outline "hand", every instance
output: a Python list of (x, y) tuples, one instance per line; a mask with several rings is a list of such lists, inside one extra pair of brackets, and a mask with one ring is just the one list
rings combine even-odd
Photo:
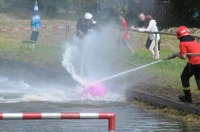
[(84, 37), (85, 35), (83, 32), (79, 31), (78, 34), (79, 37)]

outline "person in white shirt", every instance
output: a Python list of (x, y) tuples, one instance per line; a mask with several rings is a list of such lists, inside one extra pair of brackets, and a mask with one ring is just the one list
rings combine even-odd
[[(147, 45), (148, 48), (153, 57), (153, 58), (157, 59), (161, 58), (160, 57), (158, 49), (158, 43), (160, 39), (160, 35), (158, 34), (149, 33), (149, 36), (148, 36), (151, 42), (150, 41), (149, 45)], [(158, 30), (156, 20), (155, 21), (151, 15), (147, 15), (146, 18), (147, 23), (148, 21), (148, 27), (146, 28), (139, 28), (138, 31), (142, 32), (146, 31), (153, 32), (158, 32)]]

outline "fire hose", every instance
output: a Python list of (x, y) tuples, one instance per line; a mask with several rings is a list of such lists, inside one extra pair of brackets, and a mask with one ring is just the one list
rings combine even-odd
[[(172, 54), (162, 60), (168, 60), (176, 58), (178, 55), (179, 54), (176, 53)], [(196, 56), (200, 56), (200, 53), (187, 53), (186, 56), (189, 57)]]

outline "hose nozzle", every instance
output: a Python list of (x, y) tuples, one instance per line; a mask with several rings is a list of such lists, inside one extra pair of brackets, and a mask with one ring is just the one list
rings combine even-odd
[(167, 57), (162, 60), (168, 60), (173, 59), (177, 57), (177, 54), (172, 54)]

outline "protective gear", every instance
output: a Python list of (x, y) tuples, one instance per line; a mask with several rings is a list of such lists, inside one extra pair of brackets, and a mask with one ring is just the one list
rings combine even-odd
[(84, 19), (92, 19), (93, 15), (92, 17), (92, 14), (88, 13), (86, 13), (84, 17)]
[(183, 102), (192, 103), (192, 98), (190, 97), (188, 97), (184, 95), (180, 95), (179, 98), (180, 101)]
[(184, 36), (189, 35), (190, 35), (190, 32), (188, 28), (184, 26), (180, 26), (177, 30), (176, 34), (178, 39), (179, 39)]
[(186, 102), (191, 103), (192, 101), (192, 99), (190, 89), (186, 89), (188, 90), (183, 90), (184, 94), (185, 95), (181, 95), (180, 94), (179, 99), (181, 102)]

